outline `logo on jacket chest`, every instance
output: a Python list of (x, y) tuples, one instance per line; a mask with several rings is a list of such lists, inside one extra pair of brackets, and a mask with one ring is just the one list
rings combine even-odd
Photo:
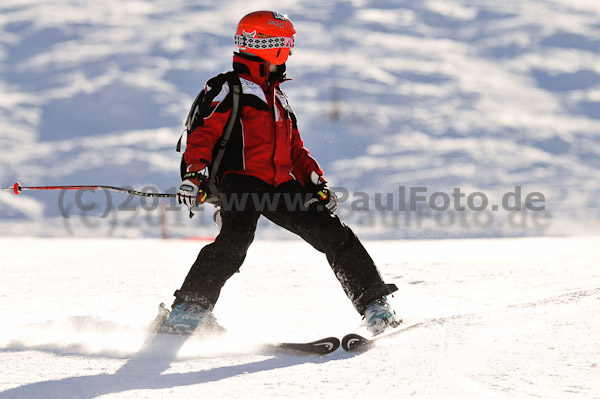
[(264, 103), (268, 104), (265, 93), (259, 85), (251, 81), (241, 78), (240, 77), (241, 86), (243, 94), (249, 95), (253, 95), (261, 99)]

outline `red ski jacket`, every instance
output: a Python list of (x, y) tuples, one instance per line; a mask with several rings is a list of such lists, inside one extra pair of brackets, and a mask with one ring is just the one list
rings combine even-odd
[[(311, 157), (300, 136), (296, 122), (296, 117), (280, 85), (285, 79), (284, 73), (279, 72), (274, 76), (270, 76), (267, 63), (257, 58), (235, 53), (233, 67), (240, 80), (242, 91), (239, 116), (240, 121), (235, 124), (225, 151), (219, 170), (219, 179), (229, 173), (234, 173), (254, 176), (269, 184), (276, 186), (294, 179), (305, 185), (310, 179), (311, 172), (316, 172), (319, 176), (323, 176), (323, 171), (315, 159)], [(204, 100), (201, 110), (202, 123), (189, 134), (184, 158), (188, 172), (199, 171), (211, 163), (215, 147), (222, 134), (231, 112), (232, 104), (232, 96), (228, 83), (222, 74), (208, 80), (204, 88)]]

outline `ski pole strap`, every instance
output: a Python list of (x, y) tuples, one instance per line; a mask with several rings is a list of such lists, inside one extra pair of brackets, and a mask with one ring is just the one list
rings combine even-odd
[(212, 162), (210, 173), (209, 188), (212, 195), (218, 198), (219, 192), (217, 184), (217, 174), (228, 142), (235, 124), (238, 118), (237, 117), (239, 109), (241, 90), (241, 85), (238, 83), (232, 83), (232, 89), (233, 93), (232, 98), (232, 107), (230, 115), (224, 131), (219, 144), (219, 149)]

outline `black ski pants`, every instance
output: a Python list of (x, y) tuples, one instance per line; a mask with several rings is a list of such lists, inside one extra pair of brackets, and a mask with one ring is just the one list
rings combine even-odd
[(221, 208), (222, 228), (215, 241), (202, 249), (190, 270), (180, 290), (175, 291), (176, 299), (174, 305), (182, 301), (195, 302), (211, 310), (217, 301), (222, 287), (233, 274), (238, 271), (254, 238), (258, 220), (261, 215), (278, 225), (300, 236), (317, 250), (325, 254), (330, 265), (346, 294), (361, 315), (369, 303), (397, 290), (396, 285), (384, 283), (372, 259), (351, 229), (339, 220), (338, 216), (317, 204), (304, 208), (304, 199), (312, 194), (306, 192), (303, 186), (295, 180), (273, 187), (254, 177), (229, 173), (224, 179), (221, 195)]

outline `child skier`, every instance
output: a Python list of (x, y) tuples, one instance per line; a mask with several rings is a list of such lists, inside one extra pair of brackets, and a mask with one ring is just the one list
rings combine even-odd
[[(366, 318), (367, 327), (373, 336), (400, 322), (385, 297), (398, 289), (395, 285), (384, 283), (373, 261), (354, 233), (336, 216), (337, 199), (324, 178), (322, 169), (305, 147), (298, 130), (296, 117), (279, 85), (286, 80), (286, 61), (294, 46), (295, 28), (286, 15), (269, 11), (256, 11), (243, 17), (237, 27), (235, 42), (239, 50), (233, 57), (233, 73), (219, 75), (209, 80), (192, 108), (188, 122), (188, 137), (182, 165), (182, 182), (177, 193), (178, 201), (191, 209), (203, 203), (213, 194), (211, 187), (219, 186), (221, 229), (215, 241), (202, 249), (179, 290), (174, 293), (175, 299), (169, 316), (160, 329), (164, 332), (192, 333), (197, 329), (222, 331), (212, 312), (224, 284), (240, 267), (253, 240), (259, 217), (263, 216), (278, 225), (298, 235), (324, 254), (345, 292), (357, 311)], [(227, 145), (216, 172), (212, 166), (217, 148), (224, 140)], [(241, 85), (239, 112), (236, 107), (231, 80)], [(237, 114), (227, 138), (222, 137), (233, 112)], [(296, 198), (307, 199), (299, 202), (293, 202)]]

